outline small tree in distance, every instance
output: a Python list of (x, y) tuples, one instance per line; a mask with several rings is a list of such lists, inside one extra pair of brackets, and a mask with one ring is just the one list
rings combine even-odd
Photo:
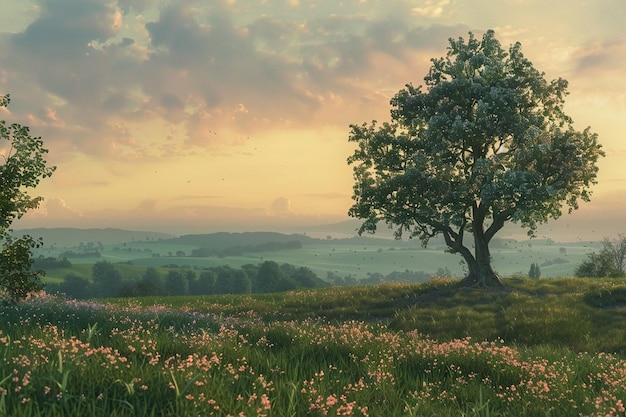
[(114, 297), (118, 295), (121, 288), (123, 279), (121, 273), (116, 265), (108, 261), (98, 261), (92, 265), (92, 278), (96, 293), (100, 297)]
[(538, 279), (540, 278), (541, 274), (539, 265), (536, 263), (532, 263), (528, 274), (529, 278)]
[[(395, 237), (418, 237), (425, 246), (434, 236), (443, 236), (449, 252), (461, 254), (469, 269), (464, 283), (483, 286), (502, 283), (491, 267), (490, 241), (507, 222), (515, 222), (528, 229), (529, 235), (533, 236), (538, 224), (561, 215), (564, 205), (570, 212), (578, 207), (579, 201), (590, 201), (590, 187), (596, 183), (598, 159), (604, 155), (596, 135), (588, 128), (577, 132), (563, 109), (568, 83), (561, 78), (548, 82), (522, 53), (520, 43), (513, 44), (507, 52), (502, 48), (493, 31), (487, 31), (480, 40), (470, 33), (467, 42), (462, 38), (451, 40), (446, 57), (434, 60), (425, 81), (425, 89), (409, 84), (392, 99), (391, 123), (352, 125), (349, 140), (359, 145), (347, 162), (353, 165), (355, 182), (350, 216), (364, 220), (358, 231), (374, 233), (382, 220), (395, 229)], [(464, 238), (468, 232), (473, 236), (469, 244)]]
[[(14, 220), (21, 218), (29, 210), (37, 208), (42, 200), (42, 197), (31, 197), (26, 190), (36, 187), (41, 179), (51, 176), (56, 167), (47, 167), (44, 156), (48, 151), (44, 148), (42, 139), (38, 137), (34, 138), (30, 135), (29, 128), (16, 123), (9, 125), (4, 120), (0, 120), (0, 190), (0, 241), (2, 246), (0, 250), (0, 290), (8, 302), (15, 302), (42, 288), (40, 277), (44, 271), (32, 271), (32, 249), (41, 245), (42, 241), (27, 235), (17, 239), (13, 236), (11, 226)], [(10, 95), (0, 96), (0, 108), (9, 106)]]

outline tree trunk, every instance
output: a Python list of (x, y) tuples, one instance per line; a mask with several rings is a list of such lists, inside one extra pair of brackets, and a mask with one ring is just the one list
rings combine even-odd
[(502, 220), (496, 223), (485, 232), (483, 225), (484, 215), (484, 209), (476, 205), (474, 208), (473, 231), (475, 252), (473, 255), (470, 249), (463, 245), (463, 234), (465, 227), (465, 222), (460, 228), (458, 233), (453, 232), (450, 228), (444, 230), (443, 235), (446, 243), (449, 248), (451, 253), (459, 253), (464, 259), (468, 267), (468, 275), (463, 279), (463, 283), (470, 286), (478, 286), (482, 287), (493, 286), (502, 286), (504, 285), (500, 278), (493, 270), (491, 266), (491, 257), (489, 247), (490, 238), (503, 226)]
[(474, 256), (467, 250), (461, 252), (468, 266), (469, 274), (465, 277), (464, 282), (470, 285), (484, 287), (497, 285), (498, 286), (504, 286), (498, 275), (494, 272), (491, 266), (491, 257), (489, 247), (490, 236), (502, 227), (497, 223), (486, 233), (484, 229), (484, 222), (486, 211), (482, 205), (474, 205), (473, 210), (473, 219), (472, 230), (474, 238)]
[(464, 282), (469, 285), (482, 287), (493, 286), (504, 286), (498, 275), (494, 272), (491, 266), (491, 258), (488, 244), (484, 238), (484, 235), (481, 239), (475, 235), (475, 256), (468, 257), (464, 255), (464, 258), (468, 266), (468, 275), (464, 278)]

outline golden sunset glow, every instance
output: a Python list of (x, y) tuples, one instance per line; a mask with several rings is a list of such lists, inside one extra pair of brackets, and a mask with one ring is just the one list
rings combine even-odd
[(281, 229), (297, 231), (300, 226), (346, 221), (352, 193), (352, 172), (346, 161), (354, 146), (347, 141), (350, 123), (389, 120), (389, 99), (407, 83), (421, 84), (432, 59), (445, 55), (448, 39), (493, 29), (505, 48), (519, 40), (525, 54), (548, 79), (562, 77), (570, 82), (566, 110), (580, 131), (589, 125), (598, 134), (605, 151), (591, 203), (582, 204), (579, 211), (541, 229), (542, 234), (575, 226), (581, 236), (615, 234), (617, 224), (626, 225), (623, 197), (626, 190), (626, 143), (623, 139), (623, 117), (626, 112), (626, 79), (622, 73), (626, 60), (626, 3), (622, 0), (572, 1), (507, 0), (503, 1), (409, 0), (215, 1), (107, 0), (4, 0), (0, 11), (0, 94), (11, 93), (12, 103), (0, 118), (30, 126), (33, 135), (44, 137), (49, 162), (57, 166), (57, 172), (34, 192), (46, 198), (40, 209), (21, 220), (17, 227), (113, 227), (181, 232)]

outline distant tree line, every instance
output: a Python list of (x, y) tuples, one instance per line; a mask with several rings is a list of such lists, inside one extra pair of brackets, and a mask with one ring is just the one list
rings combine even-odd
[(99, 242), (80, 242), (79, 244), (75, 249), (77, 250), (67, 250), (63, 252), (58, 256), (61, 258), (78, 258), (97, 257), (101, 257), (101, 252), (104, 251), (104, 247), (103, 243), (98, 241)]
[(569, 260), (559, 257), (558, 257), (551, 260), (547, 260), (542, 263), (541, 266), (547, 267), (548, 266), (563, 264), (569, 263)]
[(33, 258), (32, 268), (38, 270), (46, 270), (56, 268), (68, 268), (72, 265), (70, 261), (65, 257), (58, 258), (50, 257), (45, 257), (40, 255), (39, 257)]
[(247, 264), (238, 269), (225, 265), (196, 271), (189, 268), (174, 268), (164, 273), (153, 267), (148, 267), (138, 279), (124, 279), (117, 265), (107, 261), (98, 261), (92, 267), (92, 279), (69, 273), (60, 284), (48, 284), (46, 288), (49, 293), (62, 293), (74, 298), (126, 297), (173, 295), (200, 295), (264, 293), (286, 291), (298, 289), (322, 287), (328, 285), (309, 269), (288, 264), (279, 264), (273, 261), (266, 261), (259, 265)]
[(238, 245), (225, 248), (213, 248), (203, 247), (191, 250), (191, 257), (214, 257), (237, 256), (248, 253), (267, 252), (294, 249), (301, 249), (303, 246), (301, 241), (288, 241), (286, 242), (269, 242), (253, 245)]
[(61, 253), (60, 256), (62, 258), (82, 258), (101, 257), (101, 253), (99, 250), (95, 249), (91, 251), (80, 252), (76, 252), (72, 250), (68, 250)]
[(384, 274), (376, 272), (368, 272), (365, 278), (358, 279), (353, 275), (342, 276), (330, 271), (327, 274), (326, 280), (331, 283), (338, 286), (367, 285), (374, 285), (384, 283), (418, 283), (427, 281), (434, 277), (451, 277), (452, 275), (448, 268), (444, 267), (437, 270), (434, 274), (422, 271), (413, 271), (409, 270), (401, 271), (394, 271), (388, 274)]

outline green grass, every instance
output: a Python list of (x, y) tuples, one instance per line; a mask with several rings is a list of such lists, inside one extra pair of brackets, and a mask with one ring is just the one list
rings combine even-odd
[(0, 416), (263, 416), (349, 415), (360, 416), (521, 416), (626, 416), (626, 280), (564, 279), (506, 279), (506, 288), (484, 290), (459, 288), (456, 281), (439, 279), (419, 285), (402, 284), (317, 290), (263, 295), (114, 299), (96, 302), (36, 298), (19, 305), (0, 307)]
[[(67, 273), (72, 272), (89, 278), (91, 264), (103, 260), (121, 264), (127, 262), (144, 267), (160, 267), (169, 263), (197, 268), (227, 265), (237, 268), (245, 264), (259, 264), (266, 260), (307, 267), (323, 279), (331, 272), (340, 276), (352, 275), (359, 279), (366, 278), (369, 273), (388, 274), (395, 271), (402, 272), (406, 270), (434, 273), (440, 268), (447, 267), (454, 276), (463, 276), (464, 272), (458, 255), (447, 254), (443, 246), (434, 244), (424, 249), (418, 241), (402, 242), (380, 239), (364, 240), (359, 242), (336, 240), (304, 245), (303, 249), (247, 254), (239, 256), (198, 258), (187, 256), (167, 256), (181, 250), (188, 256), (195, 247), (161, 242), (127, 242), (126, 244), (106, 245), (100, 258), (69, 258), (74, 265), (68, 270), (52, 270), (47, 272), (50, 280), (61, 280)], [(532, 263), (538, 263), (543, 277), (572, 276), (576, 266), (591, 252), (598, 249), (592, 243), (553, 243), (542, 240), (523, 242), (502, 242), (492, 245), (493, 266), (501, 275), (526, 274)], [(46, 248), (39, 254), (54, 257), (68, 249), (78, 250), (78, 248), (55, 248)], [(567, 263), (553, 263), (559, 259)]]

